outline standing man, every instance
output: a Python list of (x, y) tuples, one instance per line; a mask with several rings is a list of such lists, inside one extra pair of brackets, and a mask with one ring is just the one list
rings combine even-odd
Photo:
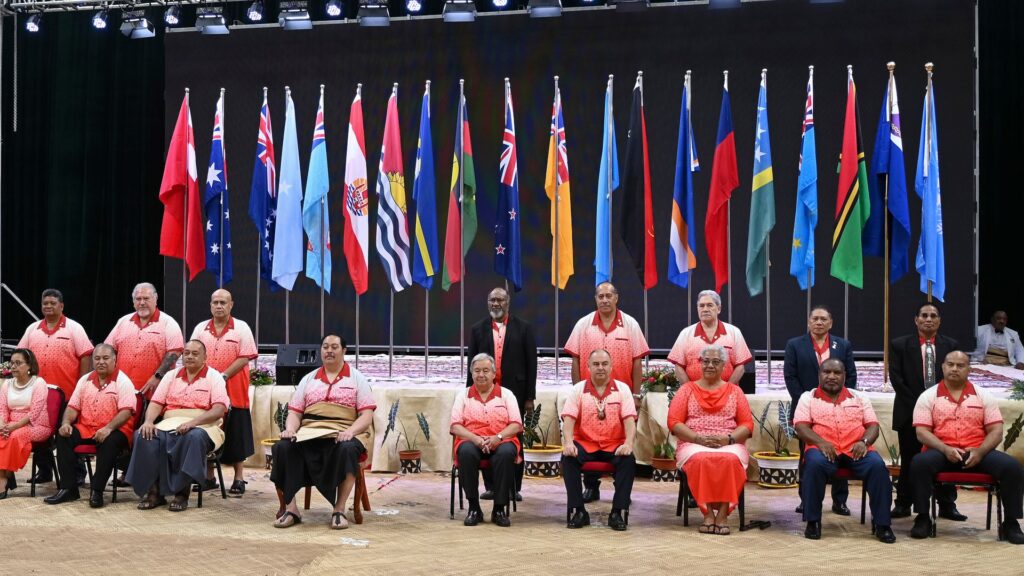
[(225, 443), (221, 458), (222, 463), (232, 465), (234, 472), (234, 480), (228, 493), (234, 497), (241, 497), (245, 491), (243, 465), (245, 460), (255, 452), (253, 438), (249, 396), (250, 376), (249, 362), (258, 357), (257, 347), (248, 324), (232, 316), (233, 301), (231, 293), (224, 289), (218, 289), (212, 293), (210, 307), (212, 319), (198, 323), (190, 338), (202, 342), (206, 347), (208, 364), (223, 375), (231, 405), (230, 410), (225, 419)]
[[(920, 395), (927, 389), (934, 386), (942, 379), (941, 362), (951, 352), (958, 349), (957, 341), (938, 333), (941, 322), (940, 310), (934, 303), (926, 303), (919, 306), (915, 317), (916, 333), (893, 339), (890, 344), (889, 375), (895, 394), (892, 417), (892, 428), (897, 431), (902, 465), (892, 517), (897, 518), (910, 517), (911, 506), (916, 500), (913, 492), (915, 484), (912, 475), (913, 460), (923, 449), (913, 424), (914, 408)], [(943, 489), (937, 495), (940, 511), (940, 517), (955, 521), (964, 521), (967, 517), (959, 513), (955, 504), (956, 493), (954, 488)], [(928, 511), (919, 509), (918, 513), (923, 514)]]
[(564, 443), (562, 460), (563, 478), (567, 494), (568, 507), (573, 513), (568, 521), (567, 528), (580, 528), (590, 524), (590, 517), (584, 506), (581, 481), (581, 468), (587, 461), (610, 462), (614, 467), (614, 481), (615, 493), (611, 512), (608, 518), (608, 526), (617, 531), (628, 529), (622, 511), (628, 511), (635, 474), (635, 457), (633, 453), (637, 413), (630, 389), (624, 383), (611, 378), (611, 356), (604, 350), (599, 349), (591, 353), (588, 360), (590, 378), (575, 385), (562, 409)]
[(683, 329), (678, 336), (668, 356), (668, 360), (675, 364), (675, 374), (680, 383), (700, 380), (703, 376), (700, 354), (708, 346), (714, 344), (722, 346), (728, 354), (728, 360), (723, 367), (722, 378), (732, 383), (738, 383), (745, 371), (744, 365), (753, 359), (740, 329), (719, 319), (721, 311), (721, 299), (717, 292), (705, 289), (698, 294), (697, 307), (699, 322)]
[[(595, 350), (602, 349), (608, 352), (611, 357), (611, 378), (627, 385), (633, 393), (638, 392), (641, 376), (641, 361), (650, 351), (643, 332), (634, 318), (618, 309), (619, 294), (612, 282), (601, 282), (595, 289), (596, 312), (584, 316), (578, 320), (563, 349), (573, 357), (571, 374), (574, 384), (591, 378), (589, 367), (586, 363), (581, 364), (581, 358), (588, 359)], [(600, 499), (599, 489), (600, 483), (599, 475), (587, 474), (584, 478), (583, 502), (588, 503)]]
[[(522, 319), (509, 315), (510, 296), (504, 288), (496, 287), (488, 295), (488, 306), (489, 316), (472, 326), (469, 339), (468, 358), (474, 358), (482, 352), (495, 358), (496, 370), (495, 383), (505, 389), (511, 391), (518, 400), (520, 413), (525, 415), (533, 411), (536, 393), (537, 355), (536, 341), (531, 325)], [(522, 461), (516, 465), (515, 484), (516, 500), (521, 501), (521, 487), (525, 465)], [(485, 491), (480, 497), (485, 500), (493, 499), (493, 494), (490, 471), (484, 470)], [(473, 385), (472, 371), (468, 370), (467, 387)]]
[(1007, 327), (1008, 317), (1006, 311), (998, 310), (992, 315), (990, 324), (979, 326), (977, 330), (977, 347), (970, 359), (975, 362), (1004, 366), (1012, 366), (1019, 370), (1024, 370), (1024, 347), (1017, 332)]
[[(790, 415), (792, 421), (799, 401), (804, 393), (819, 388), (819, 367), (828, 359), (838, 360), (844, 365), (845, 379), (845, 388), (856, 389), (857, 373), (851, 345), (847, 340), (830, 334), (833, 323), (832, 315), (825, 306), (819, 305), (812, 308), (808, 317), (808, 334), (790, 339), (786, 344), (784, 360), (784, 376), (787, 388), (792, 399)], [(847, 480), (832, 480), (832, 510), (837, 514), (847, 516), (850, 512), (846, 504), (849, 492)], [(801, 503), (795, 512), (803, 514), (803, 492), (801, 489)], [(801, 455), (805, 453), (803, 440), (799, 440)], [(800, 464), (802, 469), (804, 464), (803, 457)]]
[[(17, 347), (30, 349), (39, 363), (39, 376), (48, 383), (60, 387), (64, 393), (65, 403), (70, 398), (80, 377), (89, 372), (93, 347), (84, 329), (79, 323), (64, 316), (64, 300), (61, 291), (52, 288), (42, 291), (41, 304), (43, 320), (28, 326)], [(33, 481), (37, 483), (52, 482), (53, 470), (53, 456), (48, 450), (39, 460), (37, 474)], [(86, 469), (80, 465), (78, 479), (84, 479)]]
[(164, 376), (175, 364), (183, 349), (183, 336), (180, 325), (170, 316), (157, 308), (158, 294), (153, 284), (142, 282), (133, 289), (132, 296), (135, 312), (121, 317), (104, 342), (113, 345), (117, 350), (122, 361), (119, 367), (132, 381), (136, 389), (148, 398)]

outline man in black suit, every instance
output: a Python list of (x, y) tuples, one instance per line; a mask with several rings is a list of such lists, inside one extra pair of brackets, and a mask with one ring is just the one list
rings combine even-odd
[[(497, 371), (495, 383), (511, 391), (519, 402), (520, 412), (525, 419), (526, 414), (533, 411), (536, 390), (537, 356), (536, 340), (530, 323), (509, 314), (510, 298), (505, 288), (497, 287), (490, 292), (488, 298), (489, 316), (472, 326), (469, 340), (468, 357), (472, 358), (481, 353), (486, 353), (495, 358)], [(484, 471), (485, 492), (479, 498), (486, 500), (494, 498), (489, 471)], [(520, 462), (517, 466), (515, 486), (517, 500), (521, 500), (520, 493), (524, 469), (524, 465)], [(473, 386), (472, 375), (467, 373), (467, 386)]]
[[(895, 393), (892, 417), (893, 430), (897, 431), (901, 458), (901, 470), (892, 517), (897, 518), (910, 517), (913, 500), (911, 469), (912, 459), (923, 450), (913, 425), (913, 411), (919, 395), (942, 379), (942, 362), (950, 352), (958, 350), (958, 343), (953, 339), (937, 333), (942, 322), (939, 309), (933, 302), (920, 305), (915, 316), (916, 333), (895, 338), (890, 342), (889, 365), (889, 377)], [(959, 513), (955, 504), (956, 493), (954, 488), (936, 490), (940, 517), (955, 521), (964, 521), (967, 517)], [(926, 514), (926, 510), (916, 510), (920, 514)]]
[[(816, 389), (819, 385), (819, 367), (826, 359), (835, 359), (844, 363), (846, 376), (845, 387), (856, 389), (857, 379), (856, 365), (853, 356), (852, 347), (847, 340), (830, 334), (833, 323), (833, 319), (829, 309), (821, 304), (811, 309), (807, 325), (809, 333), (791, 339), (787, 342), (784, 359), (784, 376), (787, 388), (792, 399), (790, 414), (791, 421), (798, 402), (804, 392)], [(832, 484), (832, 509), (836, 514), (847, 516), (851, 513), (846, 503), (849, 495), (848, 481), (844, 480), (834, 480)], [(801, 490), (801, 504), (796, 508), (796, 513), (803, 513), (803, 495)], [(801, 440), (800, 447), (801, 456), (804, 450), (804, 444)], [(803, 461), (801, 457), (801, 478)]]

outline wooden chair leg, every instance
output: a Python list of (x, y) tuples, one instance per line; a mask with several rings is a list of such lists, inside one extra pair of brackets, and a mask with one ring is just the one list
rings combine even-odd
[(304, 510), (309, 510), (311, 501), (311, 487), (307, 486), (305, 489), (304, 500)]
[(358, 481), (362, 487), (361, 496), (361, 501), (364, 511), (371, 511), (370, 502), (366, 485), (365, 476), (365, 468), (360, 469), (360, 475)]
[(362, 524), (363, 522), (362, 506), (364, 498), (366, 498), (366, 492), (365, 479), (362, 473), (362, 469), (360, 469), (360, 473), (355, 476), (355, 485), (353, 499), (353, 519), (355, 524)]

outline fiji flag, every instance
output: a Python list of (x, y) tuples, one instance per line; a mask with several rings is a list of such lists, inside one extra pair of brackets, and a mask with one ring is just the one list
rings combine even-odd
[(920, 288), (922, 292), (933, 294), (939, 301), (944, 301), (945, 280), (944, 259), (944, 240), (939, 171), (939, 165), (934, 95), (931, 70), (929, 71), (920, 138), (918, 163), (915, 184), (915, 189), (922, 202), (922, 227), (916, 259), (916, 269), (920, 275)]
[(307, 277), (313, 280), (327, 292), (331, 292), (331, 249), (329, 216), (327, 201), (329, 187), (323, 106), (324, 98), (322, 86), (316, 118), (302, 211), (302, 224), (307, 237), (305, 270)]
[(430, 117), (430, 82), (428, 79), (422, 102), (419, 139), (415, 169), (413, 191), (413, 199), (415, 203), (413, 255), (413, 281), (427, 290), (431, 289), (438, 259), (437, 221), (436, 212), (436, 186)]
[(232, 280), (232, 260), (226, 164), (225, 160), (223, 130), (224, 96), (222, 92), (216, 106), (209, 167), (204, 198), (204, 208), (207, 219), (205, 225), (206, 269), (217, 277), (217, 286), (221, 287)]
[(695, 245), (695, 222), (693, 202), (693, 188), (692, 173), (700, 169), (690, 119), (692, 94), (691, 89), (691, 72), (687, 71), (684, 82), (677, 147), (677, 152), (671, 220), (668, 280), (681, 287), (687, 287), (689, 280), (689, 270), (696, 268)]
[(257, 144), (248, 213), (257, 230), (260, 246), (260, 276), (269, 283), (270, 290), (275, 291), (281, 289), (272, 278), (272, 263), (277, 202), (276, 187), (276, 171), (271, 120), (265, 88), (264, 98), (261, 110)]
[(505, 87), (505, 124), (500, 164), (500, 183), (495, 228), (494, 248), (495, 252), (494, 271), (508, 279), (517, 291), (522, 289), (521, 251), (519, 222), (520, 218), (519, 207), (518, 176), (514, 116), (510, 85), (506, 78)]

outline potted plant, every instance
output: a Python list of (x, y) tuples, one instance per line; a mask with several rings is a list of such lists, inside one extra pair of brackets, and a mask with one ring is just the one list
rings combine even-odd
[(276, 382), (276, 376), (274, 371), (266, 368), (255, 368), (250, 371), (250, 384), (253, 386), (265, 386), (274, 385)]
[(421, 451), (417, 448), (421, 433), (426, 442), (430, 442), (430, 433), (429, 424), (423, 412), (416, 413), (418, 428), (412, 436), (408, 434), (404, 421), (398, 418), (398, 413), (400, 402), (400, 398), (392, 404), (389, 412), (388, 423), (382, 443), (387, 439), (388, 434), (396, 429), (396, 424), (402, 428), (397, 434), (395, 441), (396, 448), (398, 448), (404, 436), (405, 450), (398, 450), (402, 473), (421, 473)]
[(666, 368), (653, 368), (642, 373), (640, 388), (640, 396), (643, 397), (649, 392), (666, 392), (669, 394), (668, 401), (670, 403), (675, 393), (680, 387), (680, 383), (676, 377), (674, 369), (670, 367)]
[(675, 453), (674, 438), (669, 436), (665, 441), (654, 446), (651, 464), (653, 469), (652, 480), (658, 482), (673, 482), (677, 480), (677, 471)]
[[(759, 486), (770, 488), (792, 488), (798, 485), (799, 476), (798, 472), (799, 454), (790, 452), (789, 446), (796, 433), (789, 419), (790, 401), (775, 400), (767, 402), (760, 417), (754, 416), (761, 434), (768, 437), (773, 445), (773, 450), (756, 452), (754, 456), (759, 466)], [(768, 416), (773, 402), (777, 407), (777, 421), (769, 422)]]
[[(278, 402), (274, 417), (274, 421), (279, 430), (279, 433), (285, 430), (288, 411), (287, 405)], [(263, 449), (266, 469), (272, 468), (272, 451), (273, 445), (279, 440), (279, 434), (276, 438), (264, 439), (260, 443)]]
[(901, 453), (898, 443), (894, 444), (890, 443), (883, 430), (879, 429), (880, 436), (889, 456), (889, 462), (886, 466), (890, 476), (893, 481), (894, 486), (900, 475), (901, 471)]
[(528, 414), (524, 420), (523, 447), (525, 464), (525, 475), (530, 477), (547, 478), (559, 477), (561, 471), (560, 466), (562, 446), (557, 444), (549, 444), (549, 436), (552, 424), (559, 421), (557, 417), (552, 417), (544, 428), (540, 426), (542, 410), (542, 404), (537, 404), (534, 410)]

